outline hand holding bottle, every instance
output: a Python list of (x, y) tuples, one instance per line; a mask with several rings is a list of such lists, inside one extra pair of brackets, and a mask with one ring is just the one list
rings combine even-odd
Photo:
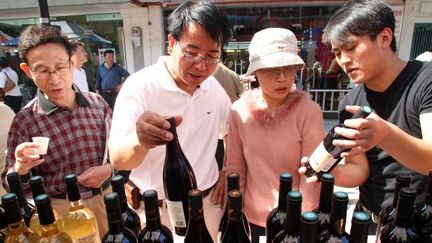
[[(173, 134), (168, 131), (170, 127), (170, 123), (160, 115), (154, 112), (150, 111), (145, 111), (138, 119), (136, 123), (136, 132), (140, 145), (141, 145), (148, 149), (154, 148), (156, 146), (164, 144), (169, 141), (173, 140)], [(176, 115), (175, 119), (177, 127), (182, 121), (182, 117)]]

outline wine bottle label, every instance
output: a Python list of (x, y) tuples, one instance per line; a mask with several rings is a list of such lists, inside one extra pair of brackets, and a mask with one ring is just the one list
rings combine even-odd
[(183, 205), (181, 201), (174, 201), (166, 200), (168, 211), (169, 216), (171, 224), (172, 225), (176, 227), (186, 227), (186, 222), (184, 213), (183, 209)]
[(79, 243), (87, 243), (100, 242), (99, 237), (96, 235), (99, 233), (95, 232), (94, 233), (84, 236), (78, 238), (74, 240), (74, 242)]
[(309, 158), (309, 163), (312, 168), (317, 172), (323, 171), (327, 172), (331, 167), (337, 160), (329, 153), (328, 153), (323, 144), (323, 142), (320, 143), (320, 144), (315, 150)]

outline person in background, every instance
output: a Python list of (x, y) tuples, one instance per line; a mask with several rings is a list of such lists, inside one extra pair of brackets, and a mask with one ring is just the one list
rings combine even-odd
[[(96, 216), (100, 235), (103, 236), (108, 230), (103, 194), (109, 192), (112, 167), (107, 161), (106, 141), (111, 121), (111, 109), (100, 95), (90, 92), (82, 92), (73, 84), (71, 58), (72, 48), (66, 37), (57, 28), (43, 25), (29, 25), (21, 34), (18, 48), (20, 56), (23, 62), (20, 66), (23, 71), (38, 87), (37, 96), (24, 107), (15, 117), (12, 123), (8, 137), (7, 146), (7, 162), (1, 176), (4, 188), (8, 188), (5, 178), (8, 173), (14, 171), (22, 176), (24, 190), (28, 197), (31, 196), (28, 178), (35, 174), (43, 175), (45, 191), (51, 197), (53, 207), (62, 215), (66, 214), (70, 206), (66, 198), (66, 186), (64, 182), (64, 176), (69, 173), (76, 173), (82, 198), (85, 205), (92, 209)], [(31, 142), (34, 136), (42, 136), (50, 138), (47, 154), (42, 158), (36, 152), (37, 144)]]
[(423, 61), (432, 62), (432, 49), (428, 49), (430, 50), (424, 52), (418, 56), (417, 55), (416, 60), (421, 61)]
[[(349, 119), (344, 122), (345, 128), (339, 127), (335, 129), (336, 133), (348, 139), (335, 139), (332, 144), (352, 150), (342, 154), (345, 158), (345, 165), (338, 166), (333, 170), (336, 185), (347, 187), (360, 186), (359, 208), (371, 214), (375, 224), (369, 228), (370, 234), (374, 234), (381, 210), (392, 203), (396, 176), (402, 173), (410, 174), (412, 181), (411, 186), (420, 195), (425, 191), (426, 177), (432, 167), (432, 90), (432, 63), (416, 61), (405, 61), (400, 59), (396, 53), (396, 41), (394, 37), (395, 19), (392, 9), (382, 0), (356, 0), (348, 3), (338, 10), (330, 19), (325, 29), (324, 40), (331, 48), (336, 57), (337, 62), (357, 86), (346, 95), (340, 104), (339, 110), (345, 109), (353, 113), (359, 110), (359, 105), (368, 105), (375, 111), (365, 119)], [(298, 172), (305, 173), (304, 167)], [(317, 178), (310, 178), (311, 182)]]
[(269, 212), (278, 205), (279, 175), (283, 172), (290, 172), (293, 176), (293, 189), (301, 192), (303, 196), (302, 210), (307, 212), (318, 207), (319, 184), (306, 184), (305, 178), (297, 173), (300, 166), (300, 159), (304, 156), (309, 156), (324, 137), (323, 117), (319, 106), (310, 99), (306, 93), (293, 87), (296, 72), (303, 67), (304, 63), (297, 53), (297, 40), (293, 32), (287, 29), (279, 28), (267, 28), (256, 33), (253, 37), (249, 46), (249, 67), (246, 75), (256, 75), (261, 89), (247, 91), (233, 104), (230, 119), (227, 148), (226, 173), (235, 172), (240, 174), (240, 188), (244, 195), (244, 212), (251, 226), (252, 242), (259, 242), (259, 236), (265, 236), (266, 218)]
[(16, 113), (20, 111), (22, 104), (23, 98), (20, 89), (18, 85), (18, 75), (9, 65), (9, 60), (5, 57), (0, 57), (0, 88), (2, 88), (5, 93), (4, 99), (4, 103), (10, 107)]
[[(115, 169), (132, 170), (129, 178), (139, 189), (141, 193), (149, 189), (157, 190), (160, 201), (165, 199), (162, 177), (165, 153), (165, 146), (160, 146), (173, 139), (173, 135), (167, 131), (169, 124), (162, 116), (175, 116), (178, 136), (181, 146), (195, 173), (198, 189), (203, 191), (204, 216), (207, 227), (215, 243), (221, 217), (223, 213), (217, 193), (223, 193), (223, 188), (213, 188), (218, 180), (225, 181), (225, 176), (219, 172), (215, 156), (218, 139), (227, 135), (229, 110), (231, 103), (224, 89), (212, 75), (220, 62), (221, 52), (230, 35), (229, 23), (226, 17), (211, 1), (189, 1), (183, 3), (172, 12), (168, 19), (168, 40), (170, 55), (160, 57), (156, 63), (137, 72), (130, 76), (123, 86), (118, 98), (114, 112), (109, 144), (110, 157)], [(165, 203), (161, 203), (161, 222), (173, 230)], [(146, 221), (143, 207), (137, 210), (142, 222)]]
[[(1, 119), (0, 126), (0, 171), (3, 171), (5, 164), (5, 156), (7, 149), (7, 139), (9, 130), (13, 119), (15, 115), (15, 114), (11, 109), (10, 107), (0, 102), (0, 115)], [(6, 193), (5, 189), (4, 189), (3, 185), (0, 185), (0, 197)]]
[(88, 62), (88, 55), (85, 49), (84, 43), (77, 41), (76, 41), (72, 43), (72, 55), (71, 60), (74, 66), (73, 73), (73, 80), (74, 84), (76, 84), (80, 90), (80, 91), (89, 92), (89, 89), (85, 70), (82, 68), (84, 63)]
[(128, 71), (116, 63), (114, 61), (114, 51), (109, 49), (104, 51), (104, 63), (99, 66), (96, 73), (96, 92), (100, 94), (108, 103), (112, 110), (114, 109), (115, 101), (125, 79), (129, 77), (130, 75)]
[(227, 54), (225, 50), (223, 50), (221, 56), (221, 62), (219, 63), (217, 68), (213, 75), (216, 79), (222, 86), (226, 92), (230, 99), (232, 103), (237, 100), (238, 100), (240, 96), (243, 92), (243, 88), (240, 79), (239, 75), (235, 72), (226, 67), (225, 65), (227, 58)]

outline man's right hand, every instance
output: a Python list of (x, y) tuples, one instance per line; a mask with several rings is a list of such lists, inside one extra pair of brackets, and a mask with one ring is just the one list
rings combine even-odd
[[(136, 123), (136, 131), (139, 142), (141, 145), (148, 149), (154, 148), (156, 146), (164, 144), (169, 141), (173, 140), (173, 135), (168, 130), (170, 127), (170, 123), (163, 118), (163, 117), (156, 113), (151, 111), (146, 111), (139, 117)], [(182, 121), (182, 116), (175, 116), (176, 126), (178, 126)]]
[(34, 143), (30, 142), (25, 142), (18, 145), (15, 150), (15, 157), (16, 161), (14, 165), (14, 169), (18, 174), (23, 175), (27, 174), (30, 170), (32, 168), (44, 162), (44, 158), (42, 160), (37, 152), (38, 145)]

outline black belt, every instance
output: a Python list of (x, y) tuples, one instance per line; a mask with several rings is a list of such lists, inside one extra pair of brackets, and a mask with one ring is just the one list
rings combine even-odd
[[(203, 191), (202, 190), (202, 194), (203, 198), (205, 198), (209, 195), (211, 190), (213, 189), (214, 185), (209, 188)], [(164, 205), (164, 201), (163, 199), (159, 199), (158, 202), (158, 206), (162, 208), (167, 206), (166, 205), (165, 203)]]
[[(80, 193), (81, 197), (81, 199), (87, 199), (97, 195), (99, 195), (110, 186), (110, 182), (111, 180), (109, 179), (104, 182), (101, 187), (92, 189), (88, 191)], [(66, 193), (63, 193), (52, 196), (52, 198), (61, 199), (65, 199), (67, 198), (67, 194)]]
[(113, 93), (118, 91), (115, 89), (103, 89), (102, 92), (107, 93)]

